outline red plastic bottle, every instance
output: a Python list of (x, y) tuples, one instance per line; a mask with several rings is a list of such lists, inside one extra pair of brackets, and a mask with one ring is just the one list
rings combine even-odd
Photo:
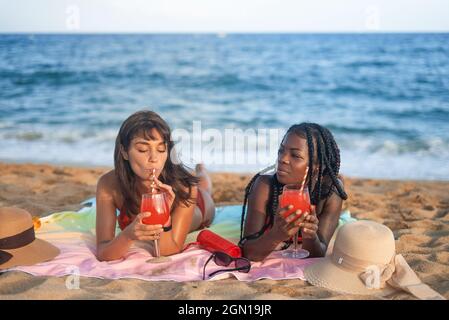
[(232, 257), (237, 258), (242, 256), (241, 249), (235, 244), (225, 239), (209, 230), (206, 229), (201, 231), (197, 236), (197, 240), (202, 247), (207, 250), (212, 252), (216, 251), (220, 251), (225, 253)]

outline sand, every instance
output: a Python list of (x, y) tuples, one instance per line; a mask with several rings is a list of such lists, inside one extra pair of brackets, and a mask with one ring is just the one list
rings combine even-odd
[[(393, 230), (396, 238), (397, 252), (402, 254), (421, 279), (448, 299), (449, 296), (449, 182), (395, 181), (387, 180), (357, 179), (345, 177), (349, 198), (345, 204), (356, 218), (373, 220), (385, 224)], [(311, 286), (307, 282), (299, 280), (261, 280), (254, 282), (240, 282), (234, 279), (229, 279), (207, 282), (150, 282), (138, 280), (107, 280), (81, 277), (79, 289), (68, 290), (66, 286), (67, 277), (36, 277), (20, 272), (7, 272), (0, 274), (0, 299), (201, 299), (283, 299), (380, 299), (375, 296), (366, 296), (344, 295), (328, 290)], [(95, 187), (99, 176), (111, 168), (96, 168), (68, 167), (48, 165), (0, 163), (0, 206), (16, 206), (29, 210), (33, 215), (44, 216), (53, 212), (68, 210), (78, 210), (82, 200), (95, 195)], [(238, 204), (242, 202), (245, 187), (252, 175), (226, 173), (212, 173), (214, 188), (213, 198), (217, 204)], [(415, 299), (411, 296), (400, 292), (382, 299)]]

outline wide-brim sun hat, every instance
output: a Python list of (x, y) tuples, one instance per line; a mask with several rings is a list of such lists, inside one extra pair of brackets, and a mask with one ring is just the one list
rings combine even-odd
[(35, 237), (34, 226), (31, 214), (27, 211), (19, 208), (11, 207), (0, 208), (0, 270), (8, 269), (18, 266), (27, 266), (51, 260), (57, 256), (60, 252), (58, 248), (48, 242)]
[(406, 262), (402, 255), (396, 253), (394, 236), (392, 231), (384, 225), (373, 221), (362, 220), (348, 223), (338, 229), (334, 244), (331, 253), (314, 264), (307, 266), (304, 273), (307, 281), (313, 285), (348, 294), (385, 296), (403, 289), (421, 299), (445, 299), (439, 294), (422, 282)]

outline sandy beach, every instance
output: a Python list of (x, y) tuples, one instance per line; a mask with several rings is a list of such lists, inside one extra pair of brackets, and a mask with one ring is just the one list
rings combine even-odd
[[(368, 219), (385, 224), (393, 230), (396, 238), (397, 252), (402, 254), (421, 279), (445, 297), (449, 298), (449, 182), (396, 181), (390, 180), (355, 179), (346, 176), (346, 186), (349, 198), (344, 205), (350, 209), (352, 215), (359, 219)], [(68, 290), (65, 285), (65, 278), (47, 277), (36, 277), (20, 272), (7, 272), (0, 274), (0, 299), (233, 299), (380, 299), (375, 296), (364, 296), (344, 295), (312, 286), (306, 282), (299, 280), (240, 282), (234, 279), (230, 279), (207, 282), (150, 282), (138, 280), (105, 280), (81, 277), (80, 290)], [(34, 216), (43, 216), (59, 211), (80, 209), (79, 203), (87, 198), (95, 195), (96, 183), (100, 175), (111, 169), (104, 167), (68, 167), (49, 165), (0, 163), (0, 206), (14, 206), (26, 209)], [(245, 187), (252, 175), (226, 173), (212, 173), (214, 188), (213, 196), (216, 204), (238, 204), (242, 202)], [(405, 293), (396, 293), (384, 299), (414, 299)]]

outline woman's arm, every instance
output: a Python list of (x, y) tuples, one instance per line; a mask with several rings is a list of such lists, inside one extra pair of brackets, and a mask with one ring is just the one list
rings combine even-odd
[(322, 257), (326, 254), (327, 247), (338, 225), (339, 219), (341, 212), (343, 201), (334, 191), (329, 198), (325, 202), (319, 220), (318, 220), (314, 211), (306, 219), (301, 226), (302, 229), (303, 241), (302, 247), (310, 252), (310, 257)]
[(193, 186), (191, 190), (191, 203), (187, 205), (181, 203), (176, 207), (172, 213), (171, 217), (172, 221), (172, 229), (167, 232), (163, 232), (160, 239), (160, 249), (161, 255), (165, 256), (175, 254), (181, 252), (184, 246), (184, 243), (191, 226), (193, 218), (197, 195), (198, 190), (196, 186)]
[[(296, 213), (293, 213), (286, 218), (283, 218), (282, 215), (288, 208), (281, 208), (275, 215), (273, 225), (269, 230), (256, 239), (248, 240), (243, 244), (243, 255), (253, 261), (261, 261), (271, 253), (277, 246), (280, 242), (289, 239), (293, 234), (299, 230), (299, 224), (303, 219), (299, 219), (292, 223)], [(248, 200), (247, 216), (244, 231), (244, 236), (251, 235), (261, 230), (264, 225), (267, 216), (266, 209), (270, 194), (270, 177), (266, 176), (261, 176), (255, 181)]]
[(96, 213), (97, 211), (96, 222), (97, 250), (97, 258), (101, 261), (106, 261), (119, 259), (123, 257), (133, 242), (122, 232), (115, 238), (116, 220), (116, 206), (114, 202), (113, 192), (113, 182), (111, 171), (101, 177), (97, 183), (96, 200)]

